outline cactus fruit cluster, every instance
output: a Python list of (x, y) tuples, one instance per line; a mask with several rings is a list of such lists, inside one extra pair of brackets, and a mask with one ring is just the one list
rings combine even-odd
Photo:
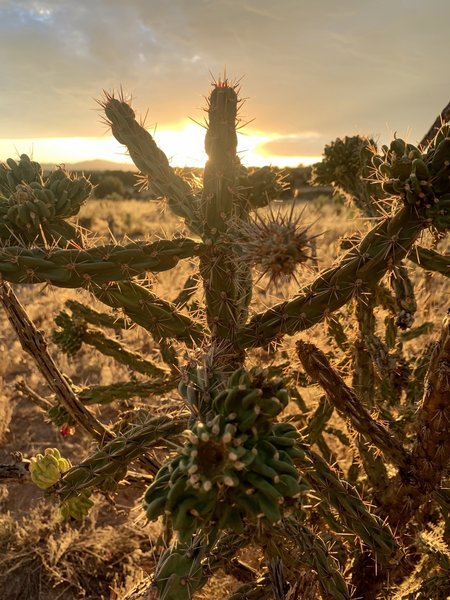
[(31, 479), (36, 485), (42, 489), (46, 489), (50, 487), (60, 480), (61, 476), (71, 467), (71, 462), (62, 457), (59, 450), (55, 448), (47, 448), (44, 453), (44, 455), (38, 454), (34, 457), (31, 458), (29, 468)]
[(280, 381), (266, 379), (264, 373), (257, 369), (248, 371), (240, 369), (231, 375), (228, 387), (211, 399), (210, 409), (203, 420), (198, 420), (186, 434), (188, 438), (178, 453), (157, 473), (155, 480), (145, 493), (144, 506), (149, 520), (163, 514), (169, 516), (182, 541), (187, 541), (196, 530), (218, 527), (243, 533), (247, 518), (254, 521), (263, 518), (272, 523), (281, 520), (285, 501), (300, 494), (299, 476), (290, 456), (299, 432), (292, 424), (274, 421), (278, 414), (287, 406), (288, 396)]
[(5, 243), (19, 238), (26, 243), (34, 242), (38, 238), (42, 243), (46, 240), (58, 243), (60, 238), (81, 240), (80, 231), (65, 221), (79, 212), (81, 206), (91, 194), (93, 186), (85, 177), (73, 177), (62, 166), (51, 173), (48, 177), (44, 176), (40, 164), (30, 159), (26, 154), (22, 154), (18, 162), (11, 158), (0, 166), (0, 212), (2, 219), (0, 230), (0, 239)]
[[(114, 137), (125, 146), (140, 172), (140, 181), (157, 197), (164, 197), (175, 216), (183, 220), (190, 237), (98, 245), (74, 220), (93, 188), (87, 179), (70, 175), (61, 167), (45, 176), (39, 164), (24, 156), (0, 165), (0, 298), (7, 312), (14, 295), (9, 284), (46, 284), (64, 288), (84, 288), (105, 307), (104, 312), (71, 300), (56, 318), (52, 342), (71, 358), (86, 345), (126, 366), (133, 376), (110, 385), (79, 387), (56, 370), (47, 371), (48, 357), (36, 361), (55, 395), (43, 401), (48, 419), (60, 427), (82, 427), (93, 436), (99, 447), (73, 467), (53, 449), (31, 460), (31, 478), (60, 502), (64, 516), (84, 519), (97, 492), (112, 495), (131, 477), (143, 477), (143, 508), (148, 519), (161, 521), (165, 545), (151, 582), (153, 593), (166, 600), (190, 600), (220, 568), (242, 582), (230, 599), (301, 597), (374, 600), (381, 597), (412, 598), (402, 586), (411, 581), (418, 598), (445, 597), (450, 573), (448, 551), (450, 497), (444, 481), (448, 475), (450, 423), (449, 375), (450, 338), (448, 318), (436, 343), (421, 345), (421, 338), (434, 324), (423, 320), (414, 284), (423, 269), (448, 278), (450, 261), (441, 246), (450, 227), (450, 127), (445, 122), (417, 147), (398, 138), (379, 149), (373, 140), (354, 136), (327, 145), (322, 162), (314, 167), (314, 180), (345, 194), (368, 221), (367, 231), (341, 241), (340, 256), (332, 265), (318, 272), (309, 268), (309, 284), (301, 280), (310, 260), (313, 237), (302, 215), (275, 211), (270, 204), (284, 187), (271, 168), (250, 171), (243, 167), (236, 152), (240, 102), (238, 85), (219, 79), (208, 96), (203, 186), (191, 186), (171, 166), (124, 96), (106, 93), (101, 103)], [(180, 292), (162, 299), (144, 279), (147, 274), (173, 270), (186, 259), (196, 265)], [(91, 415), (89, 406), (135, 397), (143, 399), (141, 407), (106, 427)], [(299, 288), (291, 298), (260, 310), (252, 296), (260, 277), (280, 287), (292, 280)], [(155, 352), (151, 358), (125, 345), (120, 333), (134, 324), (153, 337)], [(324, 349), (297, 336), (295, 346), (287, 339), (322, 323), (326, 340)], [(237, 556), (245, 546), (260, 549), (259, 569), (247, 566)], [(315, 408), (302, 390), (318, 383), (321, 395)], [(42, 354), (47, 351), (38, 331), (32, 331)], [(422, 246), (426, 234), (433, 238), (432, 247)]]
[[(47, 489), (55, 485), (61, 478), (72, 466), (69, 460), (62, 457), (60, 451), (56, 448), (46, 448), (43, 455), (38, 454), (30, 459), (29, 470), (32, 482), (42, 489)], [(78, 496), (69, 498), (60, 504), (60, 511), (62, 516), (67, 519), (72, 518), (80, 521), (86, 516), (93, 505), (93, 501), (89, 499), (91, 495), (90, 490), (85, 490)]]

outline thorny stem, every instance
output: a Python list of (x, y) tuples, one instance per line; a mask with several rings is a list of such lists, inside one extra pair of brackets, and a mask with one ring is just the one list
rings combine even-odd
[(112, 432), (108, 429), (87, 409), (74, 392), (69, 383), (57, 367), (47, 348), (47, 344), (41, 331), (36, 328), (9, 284), (1, 279), (0, 286), (0, 300), (4, 308), (10, 323), (17, 335), (23, 349), (31, 356), (53, 392), (75, 422), (95, 439), (102, 443), (113, 438)]

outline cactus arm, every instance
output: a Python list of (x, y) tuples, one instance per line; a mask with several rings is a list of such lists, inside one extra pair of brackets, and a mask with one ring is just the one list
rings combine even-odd
[(90, 412), (78, 398), (68, 380), (62, 375), (48, 351), (46, 342), (43, 337), (41, 332), (37, 330), (10, 286), (4, 282), (0, 282), (0, 299), (9, 320), (19, 339), (24, 350), (30, 354), (53, 392), (75, 422), (96, 439), (102, 441), (113, 438), (113, 434), (99, 421)]
[(150, 448), (160, 443), (164, 439), (178, 435), (187, 427), (187, 414), (175, 415), (154, 416), (147, 424), (137, 425), (125, 434), (115, 438), (79, 464), (66, 472), (63, 478), (53, 487), (52, 491), (57, 492), (62, 502), (84, 490), (93, 487), (99, 487), (103, 489), (114, 489), (126, 473), (128, 464), (143, 454)]
[(10, 244), (19, 238), (25, 245), (36, 244), (46, 244), (66, 245), (67, 240), (74, 240), (81, 245), (83, 241), (80, 229), (66, 221), (67, 218), (75, 216), (92, 192), (93, 186), (85, 177), (74, 177), (61, 168), (56, 169), (44, 181), (41, 166), (22, 153), (19, 162), (7, 158), (7, 164), (0, 164), (0, 191), (4, 196), (0, 195), (0, 239), (3, 244)]
[(389, 527), (383, 524), (380, 518), (372, 514), (359, 496), (354, 488), (344, 480), (340, 479), (336, 471), (329, 467), (326, 461), (304, 444), (297, 444), (298, 452), (294, 461), (301, 473), (301, 479), (307, 483), (330, 506), (338, 511), (341, 523), (346, 529), (351, 531), (375, 551), (380, 562), (387, 562), (399, 548)]
[[(98, 326), (98, 325), (116, 330), (120, 329), (128, 329), (131, 325), (131, 321), (127, 319), (105, 313), (99, 312), (76, 301), (68, 300), (65, 304), (72, 312), (75, 317), (80, 318), (88, 323)], [(177, 368), (177, 361), (176, 352), (170, 343), (168, 338), (161, 338), (158, 343), (161, 357), (172, 370)], [(147, 323), (147, 330), (149, 326)]]
[(149, 132), (136, 121), (134, 112), (130, 105), (121, 97), (115, 99), (114, 94), (106, 93), (101, 103), (109, 125), (115, 138), (127, 147), (129, 153), (134, 163), (147, 179), (150, 189), (159, 196), (165, 197), (171, 210), (178, 216), (184, 218), (193, 232), (200, 233), (201, 229), (198, 222), (198, 210), (199, 200), (193, 193), (188, 183), (178, 176), (170, 166), (167, 158), (163, 151), (159, 149)]
[(227, 80), (216, 84), (208, 101), (208, 127), (205, 139), (205, 148), (208, 158), (204, 171), (204, 182), (201, 211), (204, 222), (204, 239), (207, 246), (206, 252), (200, 260), (200, 274), (203, 280), (208, 324), (213, 336), (221, 339), (232, 340), (239, 322), (243, 317), (242, 305), (248, 302), (250, 285), (248, 265), (241, 269), (236, 261), (231, 244), (221, 241), (221, 235), (227, 232), (230, 219), (244, 209), (239, 204), (237, 189), (240, 166), (236, 153), (237, 146), (236, 123), (238, 100), (236, 88), (228, 85)]
[(350, 600), (351, 594), (343, 575), (339, 569), (338, 563), (331, 555), (330, 549), (322, 538), (298, 519), (292, 517), (288, 517), (279, 524), (274, 527), (275, 532), (292, 540), (295, 544), (302, 552), (300, 562), (307, 565), (314, 572), (318, 575), (318, 581), (323, 590), (326, 597), (342, 600)]
[(99, 330), (92, 328), (88, 328), (85, 333), (83, 341), (87, 344), (92, 346), (104, 355), (113, 357), (118, 362), (127, 366), (132, 370), (148, 376), (159, 377), (167, 376), (167, 372), (159, 367), (151, 361), (145, 359), (138, 353), (134, 352), (122, 344), (110, 337), (105, 335)]
[[(76, 354), (82, 343), (91, 345), (104, 355), (113, 357), (116, 361), (127, 366), (132, 370), (151, 377), (159, 378), (168, 376), (167, 372), (118, 341), (106, 335), (99, 329), (91, 327), (87, 327), (86, 324), (70, 317), (67, 313), (63, 311), (55, 318), (55, 322), (60, 329), (53, 331), (52, 340), (60, 347), (62, 351), (70, 355)], [(71, 344), (72, 340), (73, 332), (75, 333), (74, 345)]]
[(381, 450), (386, 457), (397, 467), (406, 468), (410, 461), (408, 454), (396, 437), (385, 427), (379, 422), (375, 420), (359, 400), (354, 391), (348, 387), (342, 378), (332, 367), (326, 355), (313, 344), (299, 340), (296, 346), (298, 356), (308, 376), (319, 383), (326, 392), (330, 402), (344, 419), (349, 419), (353, 428), (365, 437), (368, 441)]
[[(140, 381), (132, 381), (118, 382), (108, 385), (96, 385), (83, 388), (77, 391), (77, 395), (80, 400), (85, 406), (109, 404), (117, 400), (125, 400), (136, 397), (147, 398), (151, 395), (156, 395), (160, 396), (169, 392), (175, 388), (178, 383), (172, 379), (158, 379), (160, 380)], [(24, 390), (28, 396), (34, 395), (34, 401), (44, 408), (50, 421), (59, 426), (64, 424), (73, 425), (74, 423), (67, 411), (60, 404), (56, 404), (50, 400), (38, 397), (30, 388), (26, 387)]]
[(250, 321), (237, 332), (237, 341), (242, 348), (262, 346), (285, 334), (291, 335), (306, 329), (319, 322), (345, 304), (364, 286), (372, 287), (376, 286), (385, 273), (395, 264), (405, 257), (426, 224), (425, 220), (412, 206), (404, 206), (392, 217), (383, 220), (364, 237), (358, 246), (348, 252), (338, 264), (322, 273), (308, 286), (302, 289), (294, 299), (278, 304), (263, 312), (254, 315)]
[(379, 217), (380, 211), (375, 201), (380, 197), (381, 187), (373, 184), (369, 177), (373, 169), (371, 164), (372, 150), (376, 145), (373, 140), (356, 135), (342, 139), (338, 138), (329, 145), (325, 146), (323, 160), (313, 166), (311, 181), (312, 185), (332, 185), (368, 217)]
[(236, 154), (237, 145), (236, 122), (238, 99), (236, 88), (228, 86), (226, 80), (223, 84), (219, 82), (214, 88), (208, 101), (208, 127), (205, 139), (205, 149), (208, 156), (208, 160), (205, 165), (202, 204), (202, 210), (207, 228), (211, 232), (225, 231), (227, 227), (227, 220), (232, 216), (233, 210), (236, 183), (238, 172), (238, 161)]
[(81, 319), (95, 326), (101, 326), (116, 330), (121, 329), (126, 329), (130, 326), (126, 319), (109, 314), (100, 312), (75, 300), (67, 300), (64, 305), (70, 309), (74, 317)]
[(173, 338), (185, 342), (189, 347), (204, 340), (205, 332), (201, 324), (177, 310), (174, 305), (158, 297), (146, 288), (133, 282), (122, 282), (111, 284), (105, 288), (91, 286), (91, 292), (103, 303), (115, 309), (121, 309), (134, 322), (148, 330), (157, 341), (166, 338)]
[(59, 287), (82, 287), (91, 282), (99, 285), (112, 281), (122, 281), (149, 272), (160, 272), (173, 268), (180, 259), (193, 257), (202, 251), (202, 245), (190, 239), (178, 239), (176, 240), (162, 240), (151, 243), (132, 243), (124, 246), (116, 245), (106, 245), (88, 249), (52, 249), (34, 248), (30, 249), (19, 246), (1, 247), (0, 252), (0, 272), (4, 280), (16, 283), (42, 283), (47, 282)]
[(152, 395), (159, 395), (167, 393), (176, 387), (177, 381), (166, 379), (156, 379), (158, 380), (140, 381), (128, 381), (118, 382), (108, 385), (95, 385), (84, 388), (79, 391), (78, 396), (85, 405), (106, 404), (116, 400), (120, 400), (129, 399), (137, 396), (143, 398)]
[(398, 527), (404, 526), (424, 501), (427, 496), (437, 489), (444, 474), (450, 459), (450, 446), (448, 442), (450, 430), (450, 319), (447, 315), (443, 323), (440, 339), (436, 344), (433, 351), (425, 380), (425, 391), (416, 422), (416, 439), (411, 454), (410, 467), (399, 475), (390, 488), (390, 492), (385, 498), (384, 509), (391, 523)]
[(429, 271), (437, 272), (447, 277), (450, 277), (450, 254), (441, 254), (431, 249), (424, 248), (417, 245), (408, 255), (408, 259), (410, 260), (422, 268)]

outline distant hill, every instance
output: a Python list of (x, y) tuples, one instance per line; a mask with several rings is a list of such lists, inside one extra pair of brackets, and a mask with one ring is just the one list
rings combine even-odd
[[(132, 164), (130, 164), (110, 161), (99, 159), (90, 160), (73, 163), (64, 163), (67, 170), (72, 171), (85, 171), (89, 172), (96, 171), (123, 171), (127, 172), (132, 171), (137, 171), (136, 167)], [(43, 164), (42, 166), (44, 170), (54, 170), (56, 165), (54, 164)]]

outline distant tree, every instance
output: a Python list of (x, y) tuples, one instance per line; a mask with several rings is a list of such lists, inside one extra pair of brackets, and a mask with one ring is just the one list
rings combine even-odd
[(115, 175), (105, 175), (101, 177), (100, 176), (98, 185), (95, 188), (94, 193), (96, 198), (105, 198), (112, 195), (122, 197), (126, 196), (126, 190), (124, 185), (120, 178)]

